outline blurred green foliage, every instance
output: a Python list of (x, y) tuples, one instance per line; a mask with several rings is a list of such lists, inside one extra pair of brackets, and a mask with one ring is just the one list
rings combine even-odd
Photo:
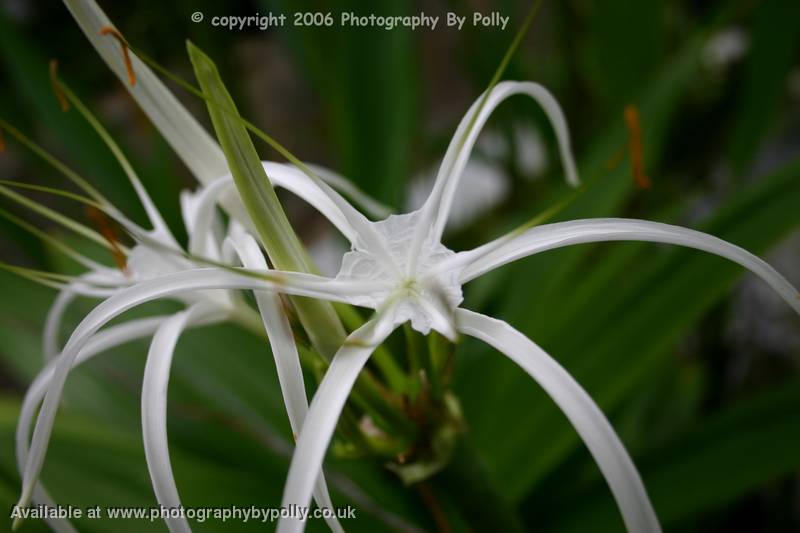
[[(563, 363), (607, 413), (632, 453), (667, 531), (796, 531), (800, 442), (797, 344), (787, 335), (782, 351), (754, 342), (741, 347), (728, 334), (741, 305), (742, 269), (697, 252), (630, 243), (584, 246), (549, 252), (504, 268), (467, 288), (466, 306), (487, 311), (521, 329)], [(634, 216), (695, 226), (760, 254), (768, 254), (800, 228), (800, 127), (798, 2), (790, 0), (696, 2), (572, 0), (546, 3), (506, 77), (542, 81), (556, 94), (568, 116), (581, 173), (593, 185), (558, 217)], [(473, 12), (473, 3), (455, 0), (439, 6), (396, 0), (366, 7), (358, 1), (225, 3), (207, 1), (102, 3), (130, 41), (188, 78), (191, 72), (183, 41), (189, 37), (215, 58), (241, 110), (303, 158), (335, 167), (375, 196), (402, 209), (410, 179), (438, 161), (461, 114), (487, 83), (513, 33), (484, 29), (421, 31), (302, 29), (229, 31), (189, 21), (190, 13), (247, 15), (257, 11), (367, 11), (388, 14), (443, 11)], [(170, 389), (170, 445), (177, 482), (186, 505), (278, 505), (292, 443), (271, 358), (261, 339), (222, 326), (189, 332), (180, 342)], [(61, 114), (50, 91), (46, 60), (58, 55), (63, 75), (104, 119), (132, 160), (169, 224), (181, 234), (177, 192), (192, 183), (188, 175), (123, 93), (60, 4), (10, 2), (0, 13), (0, 94), (2, 115), (79, 169), (134, 219), (143, 215), (113, 159), (93, 132), (72, 113)], [(455, 385), (468, 425), (464, 456), (479, 464), (514, 519), (537, 531), (618, 531), (622, 526), (610, 493), (574, 431), (548, 398), (508, 361), (478, 343), (465, 342), (457, 348)], [(77, 505), (154, 505), (141, 446), (138, 398), (146, 344), (137, 342), (92, 361), (72, 375), (43, 476), (58, 501)], [(0, 374), (6, 390), (0, 404), (0, 508), (10, 509), (20, 487), (13, 453), (13, 432), (21, 394), (41, 365), (40, 333), (52, 292), (0, 273)], [(437, 527), (420, 491), (406, 488), (378, 463), (332, 458), (328, 471), (336, 503), (359, 507), (359, 521), (344, 524), (349, 531)], [(566, 193), (558, 164), (549, 164), (545, 179), (527, 180), (509, 157), (513, 192), (502, 205), (447, 238), (455, 249), (477, 245), (540, 212)], [(643, 120), (645, 155), (653, 189), (635, 190), (627, 163), (608, 168), (627, 138), (620, 112), (627, 103), (637, 104)], [(429, 481), (453, 529), (482, 523), (476, 515), (495, 512), (475, 505), (476, 488), (457, 490), (452, 471)], [(62, 271), (68, 267), (50, 250), (6, 224), (0, 226), (4, 259)], [(539, 128), (552, 161), (557, 161), (549, 127), (530, 103), (509, 101), (489, 124), (506, 136), (519, 121)], [(12, 144), (0, 164), (8, 179), (49, 180), (49, 170)], [(735, 27), (749, 43), (744, 57), (723, 65), (708, 64), (709, 41)], [(82, 522), (86, 531), (165, 529), (162, 524)], [(508, 0), (485, 4), (519, 23), (527, 5)], [(736, 379), (735, 355), (753, 361), (744, 379)], [(69, 319), (73, 326), (93, 303), (77, 304)], [(784, 329), (797, 332), (798, 322), (786, 307)], [(297, 229), (308, 237), (316, 223), (303, 217)], [(205, 120), (202, 103), (177, 92)], [(252, 55), (282, 60), (253, 64)], [(196, 529), (212, 531), (221, 526), (206, 522)], [(44, 526), (30, 521), (23, 530), (36, 531)]]

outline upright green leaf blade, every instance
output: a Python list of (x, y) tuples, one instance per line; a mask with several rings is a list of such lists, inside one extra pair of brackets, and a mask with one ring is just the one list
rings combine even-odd
[[(241, 198), (273, 265), (279, 269), (312, 273), (313, 269), (310, 259), (289, 222), (273, 189), (250, 137), (239, 116), (237, 108), (224, 85), (212, 60), (189, 41), (187, 47), (199, 84), (209, 100), (209, 113)], [(296, 308), (301, 322), (315, 347), (326, 357), (332, 356), (344, 340), (344, 330), (331, 304), (306, 298), (294, 297), (292, 301)]]

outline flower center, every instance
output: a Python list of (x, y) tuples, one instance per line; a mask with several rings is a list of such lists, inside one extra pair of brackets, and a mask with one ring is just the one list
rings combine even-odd
[(445, 272), (430, 276), (426, 275), (443, 260), (455, 254), (436, 240), (427, 237), (421, 247), (414, 272), (408, 275), (408, 269), (416, 225), (419, 218), (419, 211), (402, 215), (391, 215), (385, 220), (373, 223), (373, 227), (383, 242), (388, 255), (375, 250), (358, 246), (344, 256), (337, 279), (352, 281), (386, 281), (390, 288), (351, 298), (351, 304), (377, 309), (390, 298), (401, 298), (395, 309), (395, 324), (410, 321), (413, 328), (427, 335), (435, 321), (428, 310), (445, 308), (447, 312), (454, 310), (462, 301), (462, 291), (455, 272)]

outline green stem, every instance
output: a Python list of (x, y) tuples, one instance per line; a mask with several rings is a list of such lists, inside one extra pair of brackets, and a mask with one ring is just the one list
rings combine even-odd
[[(380, 384), (372, 374), (365, 370), (359, 375), (353, 388), (352, 401), (397, 443), (396, 448), (400, 450), (405, 449), (417, 436), (417, 428), (407, 417), (399, 404), (386, 396), (388, 392)], [(261, 337), (266, 337), (266, 333), (260, 316), (255, 310), (242, 303), (231, 314), (231, 319), (245, 329)], [(298, 352), (302, 367), (320, 378), (327, 369), (328, 363), (317, 352), (298, 342)]]
[[(391, 352), (387, 349), (385, 345), (381, 343), (375, 350), (371, 359), (381, 374), (392, 391), (399, 394), (403, 394), (407, 392), (410, 386), (409, 379), (395, 360)], [(357, 311), (351, 306), (343, 304), (334, 303), (334, 307), (339, 315), (345, 326), (349, 331), (353, 331), (363, 325), (364, 321)]]

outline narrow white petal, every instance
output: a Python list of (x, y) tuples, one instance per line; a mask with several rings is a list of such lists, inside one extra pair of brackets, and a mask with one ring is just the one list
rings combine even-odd
[[(305, 417), (308, 411), (308, 404), (299, 356), (291, 327), (278, 294), (270, 291), (255, 291), (255, 297), (272, 350), (280, 385), (292, 432), (296, 437), (301, 431)], [(256, 241), (248, 234), (241, 232), (237, 235), (232, 235), (232, 240), (244, 267), (257, 270), (267, 270), (267, 264)], [(314, 491), (314, 496), (318, 507), (333, 509), (333, 504), (322, 472), (320, 472)], [(325, 520), (333, 531), (343, 531), (338, 519), (334, 516)]]
[[(202, 316), (206, 311), (203, 304), (198, 304), (185, 311), (172, 316), (160, 325), (153, 338), (148, 354), (143, 379), (141, 401), (143, 441), (147, 464), (156, 498), (160, 505), (167, 508), (179, 508), (181, 504), (172, 470), (169, 454), (167, 428), (167, 392), (172, 360), (177, 342), (192, 316)], [(192, 531), (185, 517), (171, 517), (164, 520), (172, 533), (186, 533)]]
[(99, 54), (125, 86), (143, 110), (179, 156), (200, 182), (207, 183), (228, 171), (225, 157), (217, 144), (146, 65), (131, 52), (131, 60), (137, 80), (136, 85), (132, 87), (127, 83), (127, 72), (123, 61), (122, 50), (118, 42), (109, 36), (102, 36), (99, 31), (105, 27), (115, 27), (93, 0), (65, 0), (65, 4)]
[(231, 190), (234, 186), (233, 178), (229, 175), (216, 179), (205, 186), (192, 198), (188, 196), (182, 196), (182, 205), (184, 220), (189, 236), (188, 251), (192, 254), (214, 259), (219, 259), (219, 250), (215, 249), (216, 240), (213, 234), (216, 207), (219, 203), (221, 197), (226, 191)]
[(142, 282), (129, 288), (121, 290), (100, 304), (86, 316), (74, 331), (57, 362), (55, 371), (39, 417), (36, 424), (31, 449), (23, 475), (23, 487), (19, 505), (26, 506), (30, 500), (32, 491), (41, 469), (66, 378), (79, 352), (95, 332), (109, 321), (129, 309), (155, 299), (171, 297), (190, 292), (214, 289), (268, 289), (289, 294), (336, 300), (346, 302), (349, 297), (360, 292), (366, 284), (342, 282), (316, 276), (279, 271), (280, 281), (273, 283), (250, 277), (225, 269), (198, 269), (170, 274)]
[(111, 271), (99, 264), (100, 269), (90, 272), (79, 277), (79, 281), (71, 284), (59, 292), (46, 317), (43, 333), (43, 348), (44, 362), (47, 363), (57, 356), (60, 350), (58, 338), (64, 314), (69, 306), (80, 294), (83, 280), (88, 283), (95, 281), (99, 283), (106, 283), (115, 285), (126, 281), (120, 271)]
[(419, 305), (431, 322), (431, 328), (436, 331), (442, 334), (452, 342), (456, 342), (458, 336), (453, 314), (448, 304), (443, 298), (439, 298), (437, 295), (417, 299), (415, 304)]
[(726, 258), (741, 265), (760, 277), (782, 296), (787, 303), (800, 313), (800, 301), (797, 290), (782, 276), (766, 262), (740, 247), (708, 234), (682, 227), (642, 220), (605, 218), (580, 220), (538, 226), (516, 234), (510, 234), (473, 250), (455, 256), (454, 262), (442, 267), (465, 266), (459, 279), (464, 283), (498, 267), (520, 258), (544, 251), (576, 244), (609, 241), (643, 241), (673, 244), (701, 250)]
[[(120, 79), (143, 110), (200, 182), (206, 184), (229, 172), (225, 157), (218, 145), (147, 66), (132, 53), (130, 57), (138, 80), (134, 87), (129, 86), (121, 48), (114, 38), (99, 35), (102, 27), (114, 26), (93, 0), (64, 0), (66, 5), (101, 56)], [(321, 179), (318, 184), (325, 194), (332, 198), (349, 222), (358, 232), (366, 246), (385, 259), (389, 258), (388, 252), (374, 234), (366, 219), (330, 188)], [(250, 218), (231, 197), (225, 197), (222, 202), (228, 212), (246, 226), (250, 225)], [(351, 187), (345, 187), (351, 195), (374, 211), (381, 211), (380, 206), (376, 205)], [(331, 179), (330, 173), (326, 173), (326, 179)]]
[[(282, 187), (297, 195), (310, 204), (333, 223), (351, 242), (356, 243), (359, 237), (369, 243), (371, 230), (369, 220), (351, 205), (331, 187), (321, 179), (314, 179), (293, 165), (264, 161), (263, 166), (272, 184), (277, 187)], [(325, 175), (329, 177), (334, 174), (330, 171), (323, 171)]]
[(483, 126), (496, 107), (510, 96), (521, 94), (529, 96), (541, 105), (553, 126), (558, 142), (567, 182), (574, 186), (580, 184), (571, 148), (567, 123), (557, 101), (546, 88), (536, 83), (504, 81), (497, 84), (491, 91), (482, 108), (483, 94), (470, 108), (457, 128), (441, 164), (434, 187), (422, 210), (422, 215), (416, 236), (417, 245), (412, 249), (418, 251), (424, 239), (429, 238), (440, 241), (461, 175)]
[[(21, 475), (23, 472), (28, 455), (31, 426), (40, 404), (46, 393), (56, 365), (56, 362), (50, 362), (37, 376), (27, 391), (21, 408), (16, 431), (16, 449), (17, 465)], [(146, 319), (141, 319), (114, 326), (94, 336), (81, 351), (75, 361), (74, 366), (81, 364), (87, 360), (109, 349), (133, 340), (149, 336), (155, 331), (166, 317), (154, 317)], [(34, 503), (55, 506), (54, 502), (40, 482), (34, 487), (33, 498)], [(52, 519), (47, 522), (57, 531), (71, 532), (75, 530), (67, 520)]]
[[(321, 180), (315, 180), (293, 165), (267, 161), (262, 161), (263, 166), (273, 186), (283, 188), (293, 193), (308, 203), (333, 224), (352, 244), (368, 246), (372, 243), (374, 249), (376, 240), (369, 221), (334, 190)], [(196, 249), (202, 243), (209, 228), (209, 214), (221, 195), (234, 186), (233, 178), (229, 173), (210, 183), (200, 194), (192, 221), (187, 222), (195, 249), (190, 244), (190, 250), (196, 253)], [(352, 195), (356, 193), (364, 196), (360, 201), (370, 203), (372, 211), (384, 212), (388, 211), (356, 189), (353, 191), (343, 185), (349, 183), (345, 179), (322, 167), (310, 166), (314, 172), (319, 172), (323, 178), (334, 181)]]
[(60, 351), (58, 339), (60, 332), (63, 317), (70, 304), (77, 298), (77, 294), (69, 287), (64, 290), (59, 292), (53, 304), (48, 311), (45, 321), (43, 333), (43, 348), (44, 362), (47, 363), (56, 357)]
[(460, 309), (456, 311), (460, 331), (483, 341), (506, 355), (541, 385), (571, 422), (593, 456), (606, 480), (621, 511), (627, 530), (632, 533), (654, 533), (662, 530), (640, 477), (624, 446), (602, 412), (587, 393), (581, 387), (554, 359), (526, 337), (506, 323), (471, 311)]
[(92, 126), (112, 153), (126, 175), (142, 205), (152, 225), (152, 233), (172, 245), (176, 241), (131, 164), (122, 150), (107, 130), (93, 114), (84, 106), (80, 102), (76, 102), (79, 111)]
[[(292, 430), (296, 435), (300, 431), (308, 406), (302, 372), (292, 330), (277, 293), (265, 291), (256, 291), (255, 294), (275, 360), (279, 380)], [(256, 270), (267, 270), (266, 261), (254, 238), (242, 232), (231, 239), (244, 266)]]
[[(281, 505), (286, 508), (291, 505), (303, 507), (307, 507), (310, 501), (315, 481), (320, 473), (325, 454), (335, 429), (339, 417), (359, 373), (376, 347), (386, 339), (393, 329), (392, 309), (382, 312), (350, 335), (334, 357), (313, 399), (309, 412), (303, 425), (291, 463)], [(305, 523), (297, 519), (283, 519), (279, 522), (277, 532), (282, 533), (303, 531)]]
[[(263, 165), (273, 186), (284, 188), (295, 194), (311, 205), (333, 224), (350, 242), (356, 242), (358, 238), (358, 232), (336, 203), (319, 187), (317, 183), (304, 173), (292, 166), (278, 163), (264, 161)], [(203, 233), (208, 231), (209, 222), (207, 218), (221, 195), (235, 187), (232, 176), (227, 174), (208, 185), (201, 193), (202, 197), (196, 209), (195, 217), (190, 226), (193, 239), (202, 242)]]
[(331, 186), (334, 190), (351, 198), (353, 202), (360, 206), (369, 214), (378, 219), (383, 219), (393, 213), (392, 209), (374, 199), (357, 187), (354, 183), (335, 172), (323, 166), (306, 163), (306, 165), (326, 183)]
[(389, 270), (399, 273), (391, 251), (388, 244), (375, 227), (375, 223), (369, 221), (366, 217), (353, 207), (324, 181), (312, 175), (311, 179), (328, 199), (336, 206), (343, 216), (347, 223), (352, 229), (346, 232), (340, 229), (356, 249), (367, 250), (377, 258)]

